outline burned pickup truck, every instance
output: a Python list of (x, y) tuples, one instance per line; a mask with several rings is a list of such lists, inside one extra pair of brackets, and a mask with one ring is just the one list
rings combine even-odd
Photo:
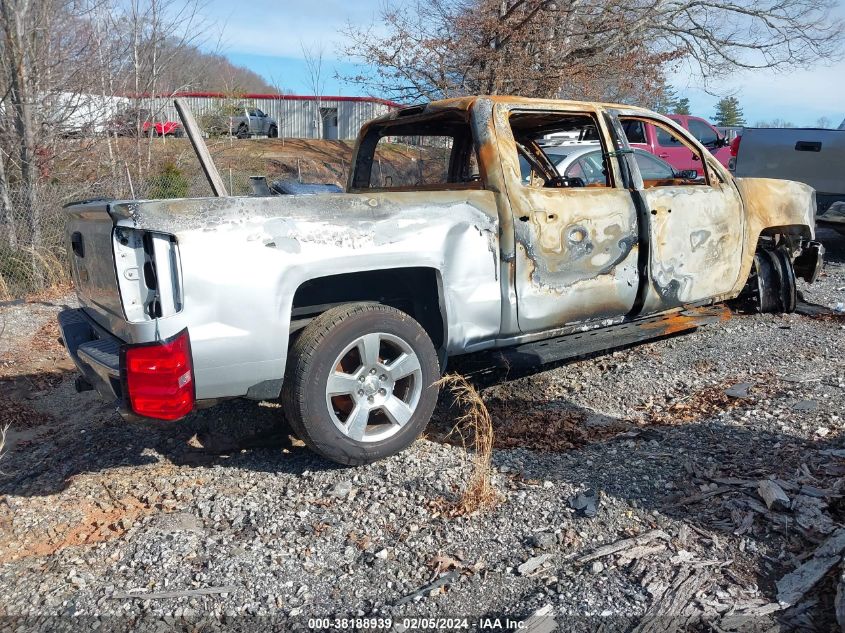
[[(317, 453), (343, 464), (364, 464), (403, 450), (423, 431), (436, 405), (438, 380), (450, 357), (492, 350), (515, 363), (541, 363), (574, 357), (697, 327), (713, 315), (706, 306), (740, 297), (758, 311), (792, 311), (796, 301), (796, 274), (812, 283), (821, 267), (822, 247), (814, 240), (815, 193), (807, 185), (783, 180), (735, 179), (690, 133), (651, 111), (621, 105), (478, 96), (404, 108), (367, 123), (360, 132), (345, 193), (322, 195), (275, 195), (139, 201), (90, 201), (67, 206), (67, 232), (80, 308), (59, 315), (64, 340), (82, 375), (79, 387), (94, 387), (126, 416), (177, 420), (203, 404), (233, 397), (282, 400), (284, 413), (294, 431)], [(697, 177), (650, 174), (636, 159), (623, 130), (632, 121), (654, 125), (697, 156)], [(559, 174), (544, 150), (544, 139), (560, 132), (578, 132), (600, 146)], [(411, 139), (418, 145), (411, 168), (386, 167), (378, 150)]]

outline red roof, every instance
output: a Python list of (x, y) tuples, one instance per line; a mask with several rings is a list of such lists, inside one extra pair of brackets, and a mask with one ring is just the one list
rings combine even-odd
[[(145, 93), (136, 96), (140, 98), (152, 97), (157, 98), (173, 98), (177, 97), (196, 98), (223, 98), (246, 99), (258, 99), (288, 101), (313, 101), (319, 99), (326, 101), (359, 102), (366, 102), (379, 104), (394, 108), (399, 108), (403, 105), (393, 101), (374, 97), (350, 96), (327, 96), (274, 94), (266, 94), (252, 93), (236, 95), (216, 92), (178, 92), (170, 94), (151, 94)], [(131, 97), (135, 95), (125, 95)]]

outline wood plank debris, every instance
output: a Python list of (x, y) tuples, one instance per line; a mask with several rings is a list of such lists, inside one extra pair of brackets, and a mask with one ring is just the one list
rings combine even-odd
[(842, 558), (842, 553), (845, 549), (845, 529), (840, 529), (815, 550), (813, 556), (797, 568), (780, 579), (776, 584), (778, 592), (778, 602), (784, 607), (795, 606)]
[(764, 501), (769, 509), (778, 510), (788, 510), (790, 507), (790, 500), (781, 486), (773, 480), (767, 479), (759, 482), (757, 488), (757, 492)]
[(551, 604), (546, 604), (520, 623), (519, 630), (525, 633), (549, 633), (557, 628), (557, 624), (553, 616), (553, 608)]
[(639, 536), (621, 540), (611, 544), (600, 547), (592, 553), (581, 556), (576, 560), (580, 563), (584, 563), (614, 554), (633, 547), (647, 544), (656, 539), (669, 540), (669, 535), (661, 529), (653, 529)]
[(532, 573), (544, 565), (552, 557), (551, 554), (545, 554), (530, 558), (520, 565), (517, 568), (518, 573), (524, 576)]
[(710, 580), (711, 576), (707, 571), (683, 566), (675, 575), (670, 585), (656, 595), (654, 600), (636, 628), (631, 633), (671, 633), (691, 630), (701, 615), (701, 610), (694, 603), (694, 598)]
[(845, 566), (843, 566), (840, 571), (840, 575), (834, 602), (834, 608), (837, 622), (842, 632), (845, 633)]

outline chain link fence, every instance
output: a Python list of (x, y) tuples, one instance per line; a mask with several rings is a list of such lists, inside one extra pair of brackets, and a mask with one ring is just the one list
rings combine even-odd
[[(0, 191), (0, 301), (19, 298), (70, 282), (70, 265), (66, 246), (64, 205), (75, 201), (97, 199), (157, 199), (211, 196), (211, 190), (205, 176), (194, 167), (165, 162), (143, 180), (130, 179), (125, 173), (119, 177), (96, 181), (73, 183), (42, 183), (30, 189), (12, 187), (4, 196)], [(390, 187), (419, 184), (443, 178), (448, 161), (448, 153), (444, 154), (441, 148), (414, 148), (409, 156), (408, 146), (396, 144), (399, 151), (387, 152), (390, 158), (379, 155), (373, 165), (370, 184), (375, 187)], [(269, 162), (274, 175), (268, 176), (268, 181), (281, 180), (323, 184), (327, 183), (342, 184), (347, 180), (349, 163), (312, 156)], [(252, 195), (250, 177), (257, 173), (224, 168), (219, 171), (230, 196)]]
[[(28, 189), (18, 187), (8, 190), (6, 196), (0, 195), (0, 300), (16, 299), (70, 282), (70, 268), (66, 245), (64, 205), (76, 201), (101, 198), (120, 199), (154, 199), (211, 196), (211, 189), (202, 173), (186, 173), (165, 166), (159, 173), (151, 175), (142, 181), (130, 181), (127, 177), (119, 181), (75, 183), (44, 183)], [(222, 170), (221, 175), (230, 195), (242, 196), (251, 194), (250, 176), (256, 174)], [(281, 177), (304, 182), (325, 182), (325, 174), (312, 174), (306, 168)], [(342, 176), (346, 166), (339, 163), (325, 166)]]

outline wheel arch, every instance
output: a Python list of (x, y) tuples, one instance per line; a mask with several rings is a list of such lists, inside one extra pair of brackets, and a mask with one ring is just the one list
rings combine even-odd
[(448, 339), (448, 321), (444, 286), (441, 271), (436, 268), (425, 266), (409, 266), (398, 268), (375, 269), (317, 276), (303, 281), (297, 286), (291, 301), (291, 334), (295, 333), (318, 315), (338, 305), (366, 301), (371, 301), (391, 306), (409, 314), (426, 330), (436, 349), (442, 352)]
[(805, 224), (788, 224), (784, 225), (764, 227), (760, 232), (758, 236), (757, 243), (765, 242), (767, 238), (783, 238), (796, 243), (802, 239), (813, 239), (813, 232), (811, 227)]

